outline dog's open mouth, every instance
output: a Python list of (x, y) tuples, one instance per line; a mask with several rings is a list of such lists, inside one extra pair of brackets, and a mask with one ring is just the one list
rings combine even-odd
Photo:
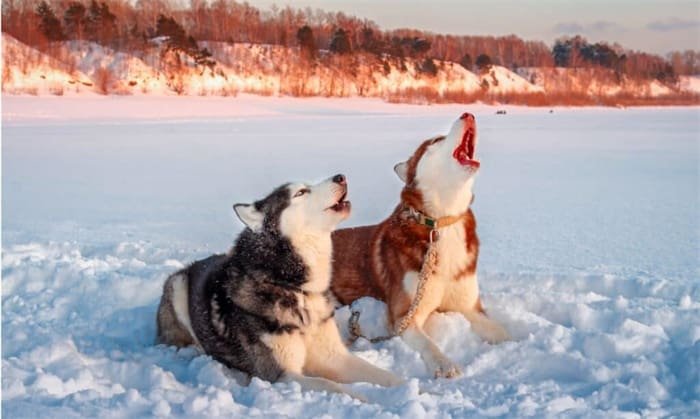
[(476, 135), (476, 128), (473, 122), (469, 121), (466, 126), (460, 143), (453, 151), (453, 157), (463, 166), (471, 167), (476, 169), (480, 167), (480, 162), (475, 157), (475, 153), (477, 140)]
[(340, 212), (347, 210), (349, 210), (351, 205), (350, 201), (346, 201), (347, 193), (347, 188), (343, 193), (342, 195), (335, 204), (327, 208), (329, 210)]

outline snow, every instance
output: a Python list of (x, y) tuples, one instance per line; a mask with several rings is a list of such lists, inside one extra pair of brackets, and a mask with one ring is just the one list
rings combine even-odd
[[(212, 69), (197, 65), (186, 54), (164, 51), (162, 36), (153, 43), (158, 47), (128, 54), (88, 41), (68, 41), (54, 44), (51, 54), (61, 59), (53, 58), (2, 33), (3, 56), (10, 71), (8, 77), (3, 79), (3, 91), (15, 94), (54, 95), (72, 94), (79, 91), (125, 95), (149, 95), (230, 96), (241, 92), (268, 95), (320, 96), (356, 96), (386, 98), (397, 96), (401, 98), (413, 91), (429, 91), (436, 95), (464, 95), (482, 91), (486, 78), (490, 93), (538, 92), (543, 90), (506, 68), (495, 66), (486, 74), (479, 76), (452, 62), (434, 60), (438, 74), (427, 75), (420, 71), (420, 61), (384, 57), (382, 63), (358, 53), (350, 63), (346, 57), (331, 56), (310, 68), (308, 63), (300, 60), (296, 49), (274, 45), (252, 44), (243, 43), (201, 42), (200, 47), (209, 49), (217, 65)], [(355, 75), (339, 69), (353, 67)], [(87, 84), (74, 82), (75, 77), (85, 80)], [(67, 73), (67, 69), (73, 69), (74, 77)]]
[(502, 66), (491, 66), (485, 74), (482, 74), (480, 78), (482, 83), (486, 82), (489, 87), (489, 92), (496, 93), (503, 93), (522, 92), (527, 93), (544, 92), (544, 88), (532, 84), (524, 78)]
[(76, 70), (72, 70), (68, 65), (46, 55), (21, 43), (15, 39), (3, 33), (1, 38), (3, 63), (2, 76), (2, 91), (13, 94), (52, 95), (61, 96), (65, 94), (74, 95), (79, 93), (84, 94), (92, 90), (92, 82), (88, 76)]
[(681, 90), (693, 93), (700, 94), (700, 76), (697, 75), (693, 76), (679, 76), (680, 82)]
[[(623, 75), (620, 81), (613, 70), (601, 68), (571, 68), (557, 67), (553, 68), (535, 67), (522, 67), (517, 70), (518, 75), (533, 82), (535, 86), (549, 93), (554, 93), (602, 96), (613, 96), (619, 94), (629, 94), (641, 97), (660, 97), (674, 94), (675, 91), (657, 80), (635, 80)], [(688, 90), (683, 88), (681, 82), (681, 90)]]
[[(2, 414), (11, 417), (319, 417), (439, 417), (544, 416), (625, 417), (697, 416), (700, 409), (699, 161), (700, 115), (697, 108), (610, 108), (546, 109), (507, 107), (507, 115), (496, 115), (493, 106), (435, 106), (391, 105), (378, 100), (266, 98), (242, 95), (235, 98), (123, 97), (20, 97), (3, 95), (2, 354)], [(390, 168), (409, 155), (421, 139), (443, 132), (465, 109), (476, 113), (479, 125), (481, 169), (474, 204), (482, 246), (478, 271), (484, 303), (490, 314), (505, 325), (515, 340), (489, 346), (471, 333), (469, 322), (455, 313), (435, 314), (427, 328), (443, 351), (463, 368), (463, 378), (433, 380), (416, 353), (398, 338), (374, 345), (360, 339), (351, 348), (355, 354), (408, 379), (401, 387), (385, 389), (366, 384), (351, 385), (370, 400), (364, 404), (345, 396), (301, 391), (298, 384), (271, 384), (257, 379), (247, 380), (193, 350), (154, 346), (155, 314), (163, 281), (169, 273), (202, 256), (226, 250), (241, 227), (230, 208), (232, 203), (256, 199), (286, 180), (319, 179), (341, 171), (348, 176), (354, 211), (346, 226), (378, 222), (395, 206), (401, 185)], [(385, 305), (369, 298), (354, 303), (362, 310), (361, 325), (368, 335), (386, 334)], [(339, 308), (336, 318), (344, 334), (349, 307)]]

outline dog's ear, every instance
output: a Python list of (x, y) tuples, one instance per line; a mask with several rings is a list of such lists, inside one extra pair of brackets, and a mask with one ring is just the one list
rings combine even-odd
[(400, 163), (399, 163), (394, 166), (394, 170), (395, 172), (401, 180), (405, 183), (407, 182), (407, 177), (408, 163), (406, 162), (402, 162)]
[(250, 204), (235, 204), (233, 208), (236, 214), (243, 223), (252, 230), (255, 231), (259, 230), (263, 226), (264, 214), (256, 209), (254, 205)]

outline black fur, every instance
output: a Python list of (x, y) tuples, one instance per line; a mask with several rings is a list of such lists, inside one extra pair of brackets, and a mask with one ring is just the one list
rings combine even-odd
[[(302, 332), (303, 327), (308, 321), (309, 315), (299, 302), (305, 295), (300, 287), (306, 282), (307, 267), (294, 250), (290, 241), (279, 233), (279, 219), (283, 210), (290, 204), (290, 192), (286, 185), (275, 190), (265, 199), (255, 202), (255, 208), (265, 214), (262, 230), (256, 231), (246, 228), (237, 239), (231, 252), (225, 255), (215, 255), (196, 262), (177, 273), (187, 275), (188, 281), (190, 320), (197, 339), (205, 352), (226, 365), (270, 381), (276, 381), (283, 372), (273, 357), (271, 351), (260, 339), (265, 334), (272, 334)], [(212, 309), (212, 300), (218, 306), (218, 310)]]

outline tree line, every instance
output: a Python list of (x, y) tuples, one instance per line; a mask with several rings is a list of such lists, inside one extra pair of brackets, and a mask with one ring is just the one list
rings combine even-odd
[(495, 64), (515, 70), (521, 67), (598, 67), (612, 70), (619, 76), (674, 82), (679, 75), (700, 73), (700, 51), (673, 52), (666, 57), (626, 49), (616, 44), (590, 43), (580, 36), (557, 39), (551, 48), (541, 41), (528, 41), (515, 36), (463, 36), (439, 34), (411, 29), (382, 30), (375, 22), (341, 13), (320, 10), (271, 7), (264, 11), (245, 3), (228, 0), (191, 0), (186, 8), (171, 0), (106, 0), (102, 1), (52, 0), (2, 0), (2, 30), (33, 47), (46, 48), (52, 41), (71, 40), (88, 40), (119, 50), (131, 52), (147, 48), (151, 38), (167, 35), (170, 48), (181, 48), (203, 63), (210, 63), (208, 51), (197, 48), (197, 41), (245, 42), (298, 47), (306, 57), (313, 59), (323, 53), (346, 55), (356, 53), (420, 60), (422, 70), (430, 74), (438, 71), (433, 60), (455, 61), (470, 70), (481, 70)]

